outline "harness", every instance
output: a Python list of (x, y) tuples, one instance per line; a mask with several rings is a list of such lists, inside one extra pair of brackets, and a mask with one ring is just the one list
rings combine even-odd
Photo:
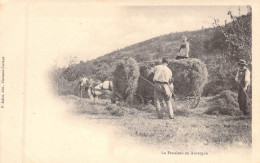
[(112, 83), (113, 82), (109, 81), (109, 90), (112, 91)]
[(95, 85), (95, 83), (91, 84), (90, 89), (91, 87), (91, 93), (95, 98), (97, 96), (95, 90), (96, 90), (95, 87), (98, 86), (100, 87), (100, 90), (98, 90), (99, 91), (103, 92), (101, 90), (109, 90), (112, 91), (112, 83), (113, 82), (109, 81), (109, 88), (108, 89), (104, 88), (104, 82), (99, 84)]

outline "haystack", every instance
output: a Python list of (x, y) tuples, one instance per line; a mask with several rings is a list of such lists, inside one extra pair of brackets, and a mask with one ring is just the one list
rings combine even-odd
[(170, 62), (168, 66), (172, 71), (173, 73), (174, 83), (175, 89), (174, 87), (175, 94), (180, 95), (187, 96), (194, 93), (195, 92), (198, 94), (202, 93), (202, 91), (204, 86), (207, 82), (208, 77), (208, 73), (206, 65), (198, 59), (183, 59), (181, 60), (175, 60)]
[(237, 99), (237, 94), (229, 90), (224, 90), (226, 91), (223, 91), (219, 94), (215, 96), (207, 101), (210, 107), (209, 107), (207, 111), (205, 111), (205, 114), (212, 115), (241, 115), (241, 113), (239, 110), (239, 105)]
[[(150, 61), (148, 62), (144, 62), (139, 64), (140, 68), (140, 76), (145, 78), (139, 78), (138, 82), (138, 86), (137, 93), (139, 94), (144, 98), (145, 102), (145, 104), (148, 100), (153, 98), (153, 91), (154, 91), (153, 87), (154, 81), (153, 83), (153, 78), (154, 74), (147, 75), (152, 68), (153, 67), (161, 63), (157, 61)], [(144, 80), (147, 79), (148, 81)]]
[(126, 101), (130, 103), (132, 103), (137, 90), (138, 82), (139, 75), (140, 75), (138, 63), (132, 58), (127, 58), (118, 62), (115, 69), (113, 73), (113, 78), (114, 94), (116, 94), (123, 98)]
[[(176, 95), (187, 96), (193, 94), (195, 91), (198, 95), (202, 92), (203, 88), (207, 81), (208, 76), (208, 72), (205, 64), (198, 59), (194, 59), (190, 58), (191, 59), (175, 60), (170, 60), (168, 67), (172, 70), (174, 81), (174, 91)], [(153, 67), (161, 63), (157, 61), (151, 61), (149, 62), (145, 62), (140, 64), (140, 75), (147, 79), (151, 82), (153, 83), (153, 74), (148, 75), (148, 73), (151, 69)], [(142, 95), (143, 96), (153, 96), (153, 86), (146, 81), (140, 78), (139, 80), (138, 89), (138, 93)]]

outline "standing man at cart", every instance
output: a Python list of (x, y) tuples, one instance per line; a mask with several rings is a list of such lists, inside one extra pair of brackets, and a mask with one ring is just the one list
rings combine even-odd
[(249, 113), (249, 100), (250, 100), (247, 94), (248, 87), (250, 83), (250, 72), (246, 66), (247, 65), (245, 60), (240, 59), (238, 63), (239, 67), (235, 79), (237, 83), (238, 81), (239, 86), (238, 93), (238, 101), (240, 110), (242, 111), (244, 115), (248, 115)]
[(168, 63), (168, 60), (164, 58), (162, 60), (162, 64), (160, 65), (155, 66), (149, 73), (149, 74), (154, 73), (154, 77), (153, 80), (155, 82), (154, 87), (154, 99), (156, 110), (158, 117), (158, 119), (162, 119), (163, 117), (161, 110), (160, 102), (162, 102), (162, 100), (165, 100), (168, 110), (170, 119), (172, 119), (174, 118), (174, 114), (172, 106), (172, 102), (171, 99), (172, 93), (170, 89), (169, 83), (171, 82), (172, 78), (172, 71), (167, 67)]

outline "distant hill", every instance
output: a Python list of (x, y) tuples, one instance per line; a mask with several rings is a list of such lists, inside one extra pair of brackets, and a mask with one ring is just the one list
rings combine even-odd
[(209, 39), (212, 35), (214, 31), (214, 30), (210, 28), (211, 29), (204, 29), (190, 32), (186, 31), (187, 32), (172, 33), (160, 36), (141, 42), (110, 53), (100, 57), (96, 59), (96, 61), (107, 60), (112, 59), (110, 60), (119, 59), (125, 57), (133, 57), (139, 62), (155, 59), (163, 57), (170, 58), (175, 58), (179, 49), (180, 44), (182, 35), (186, 35), (188, 38), (189, 43), (190, 41), (190, 50), (191, 48), (190, 55), (192, 57), (199, 57), (201, 54), (202, 56), (204, 41)]
[(209, 28), (208, 29), (204, 29), (188, 32), (190, 31), (172, 33), (164, 35), (159, 36), (142, 42), (131, 45), (119, 50), (116, 50), (103, 56), (97, 58), (93, 60), (85, 62), (82, 61), (78, 64), (74, 65), (73, 70), (74, 68), (74, 77), (69, 80), (73, 80), (77, 77), (82, 76), (83, 73), (88, 76), (91, 75), (101, 80), (107, 80), (111, 75), (111, 71), (116, 62), (121, 59), (127, 57), (132, 57), (136, 59), (138, 63), (151, 60), (159, 60), (163, 57), (171, 59), (175, 58), (178, 52), (181, 43), (181, 39), (182, 35), (186, 35), (190, 44), (190, 57), (194, 58), (198, 58), (204, 60), (208, 57), (204, 48), (204, 42), (210, 39), (213, 35), (215, 29)]
[[(67, 67), (54, 69), (52, 73), (52, 77), (56, 84), (63, 88), (69, 89), (71, 83), (77, 83), (77, 79), (84, 75), (89, 76), (102, 81), (112, 79), (112, 73), (118, 61), (126, 57), (130, 57), (135, 58), (138, 63), (154, 60), (160, 61), (163, 57), (171, 59), (174, 59), (178, 53), (181, 42), (182, 35), (186, 35), (190, 44), (190, 57), (199, 59), (206, 64), (208, 70), (209, 76), (207, 85), (205, 86), (206, 90), (206, 94), (216, 94), (223, 90), (236, 90), (236, 84), (233, 76), (235, 72), (234, 65), (240, 58), (244, 59), (249, 63), (251, 63), (252, 49), (252, 15), (250, 11), (248, 14), (237, 17), (234, 17), (229, 13), (233, 21), (222, 26), (218, 26), (215, 28), (210, 28), (193, 31), (188, 31), (171, 33), (152, 38), (126, 47), (125, 48), (116, 50), (90, 61), (81, 61), (77, 65), (73, 62)], [(252, 69), (249, 64), (249, 69)]]

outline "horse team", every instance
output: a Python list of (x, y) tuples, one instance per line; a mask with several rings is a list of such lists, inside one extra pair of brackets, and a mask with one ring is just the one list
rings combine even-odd
[(90, 99), (94, 99), (94, 103), (96, 100), (96, 98), (98, 98), (103, 95), (105, 96), (109, 96), (111, 99), (113, 89), (113, 85), (112, 81), (103, 81), (105, 82), (97, 81), (93, 80), (93, 78), (84, 76), (80, 78), (79, 82), (80, 98), (82, 98), (82, 94), (83, 90), (85, 90), (90, 98)]

